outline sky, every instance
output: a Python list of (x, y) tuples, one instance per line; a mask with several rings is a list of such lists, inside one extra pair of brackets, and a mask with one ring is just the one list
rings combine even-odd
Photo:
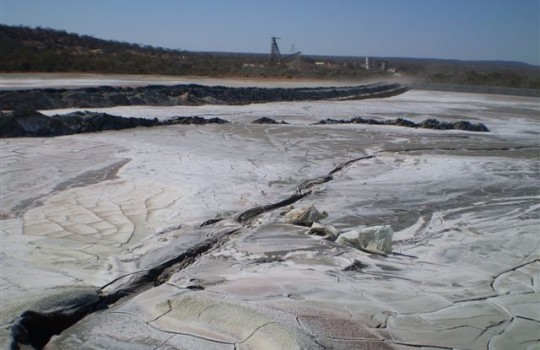
[(540, 0), (143, 0), (0, 0), (0, 23), (5, 24), (58, 29), (102, 38), (190, 51), (209, 51), (266, 53), (270, 51), (271, 36), (281, 37), (278, 44), (282, 53), (290, 53), (292, 48), (305, 54), (322, 55), (431, 58), (471, 60), (496, 60), (517, 61), (540, 65)]

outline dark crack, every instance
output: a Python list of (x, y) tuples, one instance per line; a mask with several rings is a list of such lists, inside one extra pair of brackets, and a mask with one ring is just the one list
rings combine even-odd
[[(94, 296), (72, 304), (66, 303), (66, 307), (50, 312), (41, 312), (30, 310), (23, 312), (14, 323), (11, 333), (12, 337), (11, 350), (20, 349), (20, 345), (30, 345), (37, 349), (43, 348), (53, 335), (59, 334), (65, 329), (80, 321), (84, 317), (98, 310), (106, 309), (111, 305), (126, 297), (132, 297), (145, 290), (165, 283), (171, 275), (193, 264), (197, 258), (223, 243), (226, 237), (238, 231), (239, 227), (231, 230), (218, 233), (205, 239), (191, 247), (183, 250), (179, 253), (146, 269), (133, 272), (119, 277), (96, 290)], [(235, 217), (236, 221), (244, 225), (250, 220), (266, 212), (293, 204), (311, 194), (316, 186), (334, 180), (336, 175), (347, 167), (360, 161), (375, 158), (377, 155), (368, 155), (349, 160), (338, 165), (325, 175), (304, 181), (298, 186), (294, 194), (278, 202), (254, 207), (242, 212)], [(491, 284), (492, 289), (495, 280), (504, 274), (539, 261), (540, 259), (535, 259), (502, 272), (495, 276)], [(125, 163), (123, 161), (106, 168), (106, 178), (115, 173)], [(394, 344), (417, 348), (428, 347), (439, 349), (451, 349), (448, 347), (411, 344), (394, 342)], [(342, 271), (356, 271), (361, 270), (366, 266), (357, 260)], [(224, 219), (216, 218), (202, 223), (201, 227), (209, 226)], [(389, 278), (409, 279), (386, 274), (368, 273), (371, 275)], [(411, 152), (424, 149), (384, 150), (379, 152)], [(474, 300), (483, 300), (493, 297), (491, 295)], [(113, 290), (108, 293), (104, 290), (109, 288)], [(496, 150), (510, 150), (514, 147)], [(297, 318), (297, 322), (304, 331), (304, 327), (299, 323)], [(132, 277), (126, 281), (121, 282), (128, 277)], [(450, 151), (458, 148), (449, 148)], [(327, 348), (317, 342), (321, 347)], [(169, 306), (169, 312), (173, 309)], [(118, 282), (119, 286), (114, 287)]]
[(246, 342), (252, 337), (261, 329), (269, 325), (270, 324), (278, 324), (278, 322), (272, 321), (268, 322), (267, 322), (253, 330), (253, 332), (243, 340), (235, 344), (241, 344)]
[(310, 337), (313, 342), (318, 345), (323, 349), (329, 349), (328, 347), (322, 344), (321, 343), (316, 337), (303, 326), (299, 319), (302, 316), (294, 315), (295, 316), (295, 320), (299, 328), (303, 330), (306, 335)]
[[(47, 313), (28, 310), (22, 313), (15, 321), (11, 329), (12, 341), (10, 350), (20, 350), (22, 345), (30, 345), (36, 349), (42, 349), (49, 341), (53, 335), (58, 335), (64, 330), (78, 322), (86, 316), (96, 311), (105, 309), (121, 299), (133, 296), (149, 288), (163, 284), (172, 274), (192, 264), (198, 257), (216, 246), (228, 235), (239, 230), (235, 229), (206, 239), (181, 253), (171, 259), (160, 263), (148, 269), (139, 271), (124, 275), (110, 282), (96, 290), (94, 294), (74, 300), (63, 301), (67, 306)], [(128, 281), (109, 293), (103, 292), (106, 288), (129, 276), (134, 276), (138, 274), (142, 274)]]
[(263, 213), (279, 208), (290, 205), (296, 202), (305, 197), (311, 193), (311, 191), (307, 191), (309, 192), (294, 194), (287, 198), (283, 200), (276, 203), (260, 206), (255, 207), (247, 210), (243, 212), (237, 216), (236, 221), (240, 223), (244, 223), (249, 220)]
[[(508, 322), (504, 328), (500, 333), (499, 335), (500, 335), (504, 334), (510, 325), (514, 322), (515, 318), (516, 317), (511, 317), (511, 319), (509, 320), (505, 320), (508, 321)], [(488, 342), (487, 347), (487, 349), (491, 349), (491, 344), (493, 340), (496, 337), (492, 337)]]
[(474, 340), (475, 341), (476, 341), (481, 338), (484, 334), (488, 333), (494, 328), (504, 324), (507, 322), (508, 322), (509, 324), (510, 320), (506, 319), (494, 324), (487, 327), (481, 332), (478, 335)]
[(25, 311), (16, 319), (14, 324), (11, 329), (12, 339), (10, 350), (19, 350), (21, 345), (29, 345), (37, 349), (42, 349), (48, 342), (53, 335), (58, 335), (65, 329), (76, 323), (87, 315), (101, 309), (106, 308), (108, 300), (107, 297), (95, 293), (95, 294), (79, 296), (76, 300), (68, 300), (64, 301), (66, 306), (57, 311), (45, 312), (40, 312), (29, 310)]
[(515, 271), (525, 266), (532, 264), (536, 262), (540, 262), (540, 259), (534, 259), (534, 260), (527, 262), (524, 263), (507, 270), (504, 271), (495, 276), (494, 277), (490, 285), (491, 288), (496, 291), (494, 284), (498, 278), (507, 273)]
[(536, 319), (529, 318), (529, 317), (520, 316), (516, 316), (513, 318), (521, 319), (534, 322), (539, 323), (540, 323), (540, 321)]
[(223, 218), (214, 218), (216, 219), (211, 219), (204, 222), (199, 226), (202, 227), (208, 226), (214, 224), (223, 220)]
[(158, 350), (164, 346), (165, 344), (169, 342), (169, 340), (176, 336), (176, 334), (174, 334), (170, 336), (166, 339), (158, 346), (152, 349), (153, 350)]
[[(321, 176), (303, 181), (297, 187), (296, 192), (287, 198), (275, 203), (255, 207), (247, 210), (241, 213), (236, 217), (236, 221), (240, 223), (244, 223), (251, 219), (258, 216), (263, 213), (267, 212), (293, 204), (298, 201), (311, 194), (312, 193), (311, 189), (314, 187), (334, 180), (334, 176), (345, 168), (359, 161), (364, 160), (371, 159), (375, 157), (374, 155), (369, 155), (349, 160), (340, 164), (333, 169), (326, 175)], [(212, 223), (212, 219), (202, 224), (205, 226)]]
[(149, 321), (146, 323), (150, 323), (156, 321), (161, 318), (165, 316), (171, 312), (172, 312), (173, 308), (172, 307), (171, 302), (168, 298), (167, 301), (168, 310), (164, 312), (164, 313)]
[(397, 342), (394, 341), (393, 344), (407, 346), (415, 348), (428, 348), (441, 349), (452, 350), (455, 348), (450, 347), (446, 347), (433, 345), (427, 344), (413, 344)]
[(487, 296), (477, 297), (466, 299), (464, 299), (453, 301), (453, 304), (457, 304), (462, 303), (477, 301), (486, 301), (489, 299), (494, 298), (505, 294), (494, 294)]

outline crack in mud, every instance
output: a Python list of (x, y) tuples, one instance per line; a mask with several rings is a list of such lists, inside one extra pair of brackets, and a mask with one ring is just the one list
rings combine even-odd
[(397, 342), (393, 342), (393, 344), (407, 346), (415, 348), (421, 348), (421, 349), (425, 348), (442, 349), (448, 350), (452, 350), (455, 348), (449, 347), (437, 346), (433, 345), (423, 344), (413, 344)]
[(158, 350), (164, 346), (167, 342), (170, 342), (168, 341), (177, 335), (175, 334), (173, 335), (172, 335), (163, 341), (162, 342), (160, 345), (152, 349), (153, 350)]
[[(372, 155), (369, 155), (367, 156), (359, 157), (340, 164), (333, 169), (326, 175), (321, 176), (301, 182), (297, 188), (296, 193), (281, 201), (266, 205), (258, 206), (249, 209), (243, 212), (236, 217), (236, 222), (243, 223), (263, 213), (287, 206), (293, 204), (298, 201), (311, 194), (312, 194), (311, 188), (334, 180), (334, 175), (350, 165), (362, 160), (372, 159), (376, 156)], [(211, 219), (202, 224), (206, 226), (213, 223)]]
[[(28, 310), (22, 313), (17, 319), (11, 329), (12, 339), (11, 350), (19, 350), (21, 344), (30, 345), (37, 349), (43, 348), (53, 335), (57, 335), (67, 328), (75, 324), (88, 315), (107, 308), (121, 299), (134, 296), (148, 289), (165, 283), (171, 275), (184, 269), (195, 262), (197, 258), (220, 245), (230, 235), (242, 229), (236, 228), (224, 231), (211, 235), (183, 252), (150, 268), (133, 272), (119, 277), (96, 290), (95, 294), (58, 310), (49, 312), (39, 312)], [(400, 150), (382, 150), (373, 154), (352, 159), (337, 165), (325, 175), (303, 181), (298, 186), (294, 194), (278, 202), (254, 207), (244, 211), (234, 217), (235, 221), (245, 227), (250, 220), (264, 213), (293, 204), (311, 194), (314, 187), (334, 180), (336, 175), (349, 166), (363, 160), (376, 158), (377, 154), (385, 152), (402, 152), (427, 151), (421, 148), (411, 149)], [(110, 179), (110, 173), (113, 177), (120, 168), (130, 160), (124, 160), (108, 167), (104, 179)], [(538, 261), (538, 258), (502, 272), (493, 278), (492, 289), (494, 281), (502, 275)], [(451, 349), (441, 346), (408, 344), (404, 343), (394, 342), (394, 344), (420, 348), (427, 346), (438, 349)], [(209, 226), (225, 219), (217, 218), (203, 222), (200, 227)], [(109, 293), (104, 291), (108, 288), (114, 286), (118, 282), (131, 276), (131, 279), (115, 288)], [(492, 149), (494, 150), (511, 150), (517, 147)], [(362, 267), (360, 266), (350, 266), (351, 271)], [(492, 295), (477, 300), (483, 300), (494, 297)], [(456, 147), (448, 150), (458, 150)], [(166, 341), (158, 347), (165, 345)]]
[(521, 268), (534, 263), (536, 262), (540, 262), (540, 259), (534, 259), (534, 260), (523, 263), (510, 269), (504, 271), (495, 276), (494, 277), (490, 286), (495, 292), (496, 290), (496, 288), (494, 286), (495, 283), (498, 278), (507, 273), (515, 271)]
[[(86, 298), (72, 306), (49, 312), (39, 312), (28, 310), (22, 313), (15, 322), (11, 329), (12, 339), (10, 350), (19, 350), (21, 344), (30, 345), (36, 349), (42, 349), (49, 341), (53, 335), (57, 335), (86, 316), (99, 310), (103, 310), (123, 298), (133, 296), (149, 288), (163, 284), (171, 274), (191, 265), (197, 257), (213, 248), (228, 235), (237, 232), (238, 228), (206, 239), (173, 258), (144, 271), (137, 271), (118, 278), (98, 289), (92, 297)], [(124, 278), (139, 273), (145, 273), (110, 293), (103, 293), (104, 289)]]
[(311, 194), (311, 190), (307, 192), (303, 193), (294, 194), (287, 198), (279, 202), (261, 206), (254, 207), (243, 212), (237, 216), (236, 221), (240, 223), (244, 223), (249, 220), (260, 215), (260, 214), (295, 203), (296, 202), (310, 194)]
[[(19, 350), (19, 344), (30, 345), (37, 349), (43, 348), (53, 335), (57, 335), (67, 328), (73, 325), (86, 316), (98, 310), (104, 309), (123, 298), (137, 294), (149, 288), (164, 284), (171, 275), (189, 266), (201, 255), (207, 252), (221, 243), (225, 237), (239, 230), (235, 229), (206, 239), (171, 259), (165, 261), (149, 269), (137, 271), (120, 277), (99, 288), (96, 292), (96, 300), (89, 304), (76, 305), (70, 309), (63, 309), (53, 312), (44, 312), (26, 311), (20, 316), (12, 327), (12, 350)], [(292, 204), (312, 193), (311, 188), (330, 181), (334, 179), (334, 175), (353, 163), (375, 157), (371, 155), (353, 159), (338, 165), (326, 175), (302, 182), (297, 188), (296, 193), (278, 202), (249, 209), (237, 215), (235, 220), (239, 223), (244, 224), (251, 219), (263, 213)], [(108, 294), (103, 292), (107, 288), (126, 277), (138, 275), (142, 274), (132, 279), (112, 293)], [(126, 161), (122, 161), (107, 168), (115, 173)], [(222, 220), (214, 219), (202, 223), (200, 227), (208, 226)]]

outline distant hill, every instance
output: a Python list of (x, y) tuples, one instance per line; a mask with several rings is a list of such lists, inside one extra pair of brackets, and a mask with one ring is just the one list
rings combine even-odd
[(33, 28), (18, 26), (0, 25), (0, 72), (76, 72), (99, 73), (141, 74), (255, 77), (309, 78), (326, 79), (361, 79), (402, 74), (424, 83), (469, 85), (480, 86), (496, 86), (517, 88), (540, 89), (540, 67), (518, 62), (490, 61), (466, 61), (434, 59), (401, 58), (397, 57), (373, 58), (379, 62), (386, 61), (389, 67), (394, 68), (390, 72), (380, 69), (365, 70), (362, 57), (302, 56), (284, 60), (281, 64), (269, 65), (268, 55), (244, 53), (192, 52), (107, 40), (98, 39), (87, 35), (80, 35), (47, 28)]
[(34, 28), (0, 25), (0, 71), (7, 72), (88, 72), (133, 74), (198, 75), (212, 75), (224, 73), (220, 66), (226, 65), (231, 71), (243, 65), (238, 59), (224, 56), (219, 58), (219, 62), (213, 62), (214, 55), (201, 53), (190, 53), (182, 51), (94, 38), (90, 36), (68, 33), (64, 31), (45, 28)]

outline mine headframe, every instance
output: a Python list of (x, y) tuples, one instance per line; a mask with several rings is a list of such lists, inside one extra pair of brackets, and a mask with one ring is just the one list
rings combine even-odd
[(272, 63), (276, 63), (280, 60), (281, 56), (281, 54), (276, 40), (281, 39), (278, 37), (272, 37), (271, 40), (271, 47), (270, 62)]
[(301, 54), (301, 52), (296, 52), (289, 55), (282, 56), (279, 49), (277, 42), (278, 39), (281, 39), (278, 37), (272, 37), (271, 40), (270, 64), (278, 64), (291, 58)]

